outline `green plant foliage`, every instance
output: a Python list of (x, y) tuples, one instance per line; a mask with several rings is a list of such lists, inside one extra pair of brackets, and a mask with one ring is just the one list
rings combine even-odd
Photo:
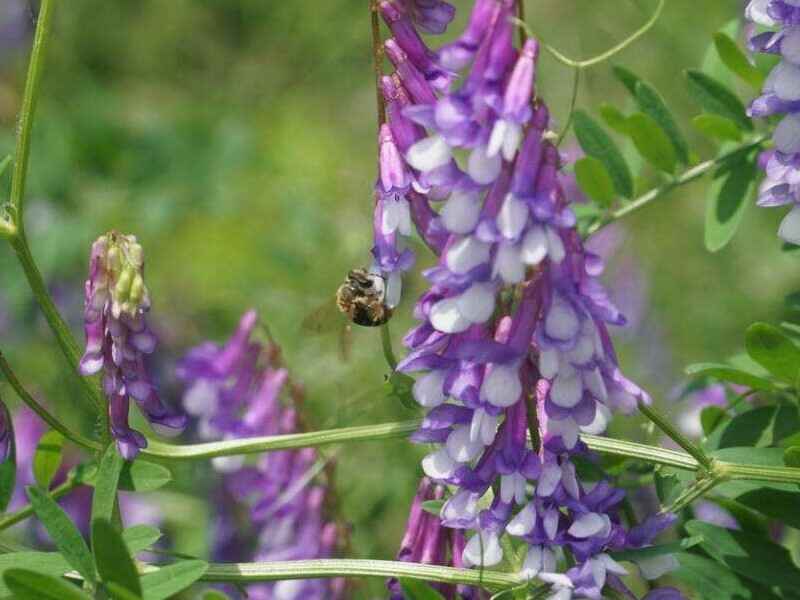
[(629, 199), (633, 194), (633, 183), (630, 171), (617, 146), (598, 123), (584, 111), (578, 110), (573, 117), (575, 134), (584, 152), (602, 162), (613, 182), (617, 193)]
[(732, 141), (737, 142), (741, 140), (742, 136), (742, 131), (732, 119), (715, 114), (705, 113), (692, 118), (693, 126), (708, 137), (722, 141)]
[(697, 102), (707, 111), (727, 118), (731, 120), (744, 130), (752, 130), (752, 123), (745, 113), (744, 105), (733, 92), (720, 82), (700, 71), (694, 70), (687, 70), (686, 76), (689, 83), (689, 90)]
[(141, 578), (141, 586), (144, 600), (164, 600), (171, 598), (197, 581), (206, 572), (208, 565), (204, 560), (188, 560), (161, 567), (156, 572), (144, 574)]
[(705, 244), (708, 251), (715, 252), (726, 246), (736, 232), (749, 205), (755, 189), (756, 166), (753, 157), (743, 154), (738, 154), (723, 164), (715, 174), (707, 203), (705, 233)]
[(579, 185), (584, 192), (593, 200), (603, 207), (610, 207), (615, 198), (614, 184), (608, 172), (601, 161), (591, 156), (587, 156), (577, 160), (574, 166), (576, 178)]
[(137, 596), (141, 596), (142, 590), (137, 570), (122, 537), (112, 526), (110, 522), (102, 518), (94, 518), (92, 524), (92, 547), (98, 572), (101, 580), (105, 585), (116, 584), (128, 592)]
[(37, 446), (33, 461), (33, 471), (34, 477), (37, 483), (41, 488), (45, 489), (49, 488), (51, 482), (61, 465), (64, 439), (61, 433), (57, 431), (50, 430), (41, 437)]
[(20, 568), (18, 569), (10, 569), (3, 574), (3, 578), (6, 585), (18, 600), (89, 600), (89, 596), (83, 593), (76, 585), (56, 577), (30, 570)]

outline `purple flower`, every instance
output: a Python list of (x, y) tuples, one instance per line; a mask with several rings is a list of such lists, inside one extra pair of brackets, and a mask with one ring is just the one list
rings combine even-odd
[[(430, 481), (454, 489), (441, 509), (441, 526), (464, 532), (463, 565), (491, 567), (503, 559), (502, 535), (516, 536), (529, 545), (523, 573), (550, 585), (555, 598), (600, 597), (605, 585), (624, 586), (618, 578), (627, 572), (611, 558), (609, 552), (647, 545), (668, 520), (652, 520), (627, 532), (617, 510), (625, 494), (604, 482), (580, 482), (572, 457), (591, 456), (580, 440), (580, 432), (602, 433), (614, 408), (628, 413), (650, 397), (621, 373), (607, 327), (626, 323), (598, 280), (604, 268), (601, 258), (585, 248), (576, 230), (576, 219), (561, 185), (561, 158), (548, 133), (549, 113), (534, 88), (538, 45), (529, 39), (519, 51), (513, 46), (513, 1), (477, 0), (464, 34), (437, 53), (418, 53), (452, 75), (450, 84), (406, 94), (402, 106), (391, 107), (403, 126), (403, 144), (398, 144), (416, 187), (445, 202), (420, 230), (440, 232), (438, 264), (424, 272), (431, 285), (416, 304), (415, 317), (421, 322), (403, 339), (409, 351), (397, 370), (420, 373), (413, 388), (415, 398), (428, 412), (413, 441), (436, 444), (421, 464)], [(401, 88), (418, 86), (422, 78), (398, 72)], [(576, 561), (566, 573), (557, 572), (565, 551)], [(415, 504), (409, 522), (410, 533), (424, 520)], [(651, 576), (665, 565), (642, 565), (642, 572)], [(527, 436), (534, 429), (542, 446), (531, 446)], [(414, 552), (408, 534), (400, 552)], [(434, 535), (439, 525), (428, 525), (424, 531)], [(413, 63), (413, 53), (395, 36)], [(408, 182), (395, 167), (396, 182)], [(415, 129), (402, 119), (411, 120), (424, 130)], [(408, 44), (417, 38), (405, 31)], [(421, 60), (414, 64), (425, 75)]]
[(765, 167), (766, 177), (761, 186), (758, 201), (759, 206), (775, 206), (791, 204), (792, 208), (780, 224), (778, 235), (786, 241), (795, 244), (800, 244), (800, 196), (797, 183), (800, 178), (798, 169), (800, 157), (800, 28), (800, 5), (794, 0), (751, 0), (745, 11), (746, 18), (757, 24), (778, 30), (758, 34), (750, 39), (750, 50), (780, 55), (781, 60), (773, 69), (765, 81), (761, 96), (754, 99), (748, 109), (749, 117), (759, 118), (777, 114), (785, 115), (773, 132), (774, 152), (770, 153)]
[(86, 340), (86, 349), (78, 367), (82, 375), (91, 376), (103, 370), (103, 388), (109, 403), (109, 417), (111, 432), (123, 457), (131, 461), (146, 444), (145, 436), (129, 427), (128, 420), (130, 398), (134, 400), (155, 430), (163, 435), (177, 435), (185, 426), (185, 417), (172, 411), (162, 402), (145, 366), (145, 356), (154, 352), (157, 339), (147, 326), (145, 315), (150, 307), (149, 295), (143, 279), (143, 252), (135, 237), (112, 232), (97, 239), (92, 246), (89, 277), (85, 285), (85, 306), (84, 313)]
[[(214, 494), (213, 559), (227, 561), (271, 561), (331, 557), (340, 545), (340, 528), (326, 518), (326, 505), (330, 499), (329, 478), (320, 476), (331, 467), (311, 448), (299, 450), (274, 452), (249, 465), (240, 457), (215, 458), (212, 463), (220, 478)], [(233, 336), (223, 345), (206, 342), (190, 350), (178, 365), (177, 375), (186, 385), (183, 401), (185, 410), (194, 417), (198, 438), (208, 440), (294, 433), (299, 430), (297, 411), (302, 401), (302, 387), (290, 380), (288, 372), (280, 363), (280, 350), (273, 342), (256, 340), (257, 313), (251, 310), (243, 315)], [(343, 598), (344, 580), (294, 580), (254, 585), (248, 588), (248, 597), (258, 600), (329, 599)]]

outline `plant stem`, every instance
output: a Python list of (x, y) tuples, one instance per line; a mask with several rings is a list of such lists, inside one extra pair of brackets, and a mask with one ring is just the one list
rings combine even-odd
[[(581, 434), (581, 439), (591, 450), (602, 453), (636, 459), (655, 464), (674, 467), (682, 470), (697, 471), (700, 466), (697, 460), (690, 455), (678, 451), (632, 442), (585, 434)], [(797, 475), (800, 477), (800, 468)]]
[(516, 574), (484, 570), (469, 570), (416, 563), (376, 560), (338, 559), (317, 559), (315, 560), (281, 561), (257, 563), (211, 563), (201, 580), (212, 582), (246, 583), (266, 581), (294, 579), (346, 577), (373, 577), (384, 578), (395, 577), (454, 584), (463, 584), (494, 589), (516, 586), (523, 582)]
[(674, 513), (689, 505), (692, 501), (705, 494), (722, 481), (719, 477), (713, 476), (709, 476), (696, 481), (692, 486), (688, 488), (681, 494), (676, 499), (669, 507), (665, 508), (662, 512), (669, 513)]
[(10, 201), (15, 213), (15, 224), (20, 233), (24, 238), (24, 197), (30, 150), (30, 140), (36, 108), (38, 101), (42, 72), (51, 26), (54, 0), (42, 0), (38, 17), (19, 119), (18, 134), (10, 197)]
[(43, 406), (38, 403), (24, 387), (16, 376), (3, 354), (0, 351), (0, 369), (8, 382), (15, 391), (21, 400), (29, 407), (49, 426), (60, 433), (67, 439), (78, 445), (91, 450), (99, 450), (102, 445), (79, 434), (80, 433), (73, 432), (47, 411)]
[(697, 446), (682, 434), (662, 415), (653, 408), (640, 401), (638, 405), (639, 410), (659, 428), (663, 432), (695, 459), (701, 465), (708, 470), (712, 460)]
[(559, 146), (567, 134), (571, 126), (577, 100), (580, 82), (580, 78), (582, 69), (575, 66), (574, 71), (572, 92), (567, 117), (563, 128), (555, 145)]
[(569, 58), (553, 47), (547, 44), (542, 44), (546, 50), (560, 62), (568, 66), (581, 69), (590, 67), (606, 61), (629, 46), (649, 31), (655, 24), (660, 16), (665, 4), (665, 0), (659, 0), (658, 4), (653, 14), (647, 22), (621, 42), (604, 52), (588, 59), (582, 60), (576, 60)]
[(393, 350), (391, 337), (388, 322), (380, 327), (382, 349), (386, 362), (393, 372), (397, 366), (397, 360)]
[[(80, 357), (80, 351), (75, 339), (52, 299), (30, 251), (24, 235), (12, 238), (10, 242), (24, 271), (32, 292), (38, 303), (49, 325), (55, 336), (61, 350), (66, 358), (71, 371), (76, 374)], [(87, 378), (81, 377), (82, 384), (99, 414), (106, 415), (105, 402), (99, 384), (95, 378)]]
[(643, 194), (629, 203), (599, 219), (590, 225), (584, 237), (588, 237), (603, 227), (640, 209), (674, 189), (701, 177), (734, 155), (738, 153), (759, 147), (770, 138), (766, 135), (762, 135), (755, 138), (748, 140), (736, 147), (714, 158), (698, 164), (672, 180)]
[(385, 423), (377, 425), (361, 426), (311, 432), (230, 440), (187, 445), (174, 445), (148, 440), (148, 447), (142, 450), (142, 455), (177, 460), (188, 460), (205, 459), (222, 456), (230, 456), (299, 448), (323, 446), (335, 443), (378, 440), (405, 437), (417, 429), (420, 423), (419, 419), (409, 421)]

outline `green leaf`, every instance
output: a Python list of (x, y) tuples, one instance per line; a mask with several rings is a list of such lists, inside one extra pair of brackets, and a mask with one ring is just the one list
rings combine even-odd
[(737, 44), (731, 37), (721, 31), (714, 35), (714, 43), (718, 54), (723, 63), (734, 73), (755, 89), (760, 92), (765, 79), (761, 72), (753, 65), (749, 61)]
[(172, 481), (172, 475), (169, 469), (165, 466), (140, 459), (137, 459), (131, 462), (125, 462), (119, 477), (119, 482), (118, 486), (120, 490), (127, 491), (143, 492), (152, 491), (160, 488)]
[(113, 600), (142, 600), (142, 597), (130, 591), (118, 583), (110, 582), (105, 585)]
[(122, 537), (130, 553), (133, 555), (153, 545), (161, 538), (162, 534), (157, 528), (147, 525), (135, 525), (125, 529), (122, 533)]
[(715, 252), (723, 248), (732, 238), (739, 226), (745, 211), (750, 203), (750, 197), (755, 189), (756, 167), (754, 162), (738, 155), (722, 166), (715, 175), (715, 179), (710, 188), (710, 196), (707, 202), (705, 230), (705, 244), (708, 251)]
[(92, 542), (97, 570), (104, 584), (115, 583), (135, 595), (141, 596), (141, 587), (137, 570), (120, 534), (114, 529), (108, 520), (100, 518), (92, 521)]
[(703, 536), (692, 536), (675, 542), (616, 552), (611, 552), (612, 557), (616, 560), (621, 561), (634, 561), (644, 559), (653, 558), (667, 554), (674, 554), (681, 551), (687, 550), (699, 544), (703, 541)]
[(6, 155), (0, 162), (0, 177), (5, 174), (8, 167), (11, 163), (13, 159), (12, 155)]
[(745, 112), (745, 107), (736, 95), (723, 84), (711, 77), (697, 70), (687, 70), (686, 75), (688, 80), (690, 92), (696, 101), (708, 112), (729, 118), (742, 128), (749, 131), (754, 127)]
[(627, 117), (616, 107), (607, 103), (600, 104), (599, 110), (602, 118), (610, 128), (617, 132), (627, 136), (629, 133), (629, 127)]
[[(39, 552), (32, 551), (28, 552), (18, 552), (6, 554), (0, 554), (0, 576), (11, 569), (17, 568), (21, 565), (25, 565), (26, 568), (35, 572), (47, 574), (56, 577), (61, 577), (67, 572), (71, 570), (71, 568), (62, 555), (56, 552)], [(1, 577), (0, 580), (0, 595), (8, 594), (10, 591)]]
[(208, 567), (208, 563), (201, 560), (188, 560), (166, 566), (153, 573), (147, 573), (141, 577), (141, 584), (144, 600), (164, 600), (187, 588), (202, 577)]
[(738, 574), (765, 585), (791, 589), (800, 587), (800, 571), (794, 564), (788, 552), (785, 548), (760, 537), (743, 532), (730, 530), (703, 522), (693, 520), (686, 523), (685, 528), (692, 535), (702, 536), (703, 540), (700, 545), (709, 555)]
[(745, 338), (745, 347), (750, 357), (777, 378), (793, 385), (797, 382), (797, 378), (800, 373), (800, 348), (783, 332), (778, 328), (766, 323), (756, 323), (748, 327)]
[(422, 508), (424, 511), (434, 515), (439, 516), (442, 508), (445, 502), (444, 500), (427, 500), (422, 503)]
[(16, 448), (15, 437), (12, 418), (5, 404), (0, 399), (0, 420), (4, 421), (8, 429), (9, 435), (9, 453), (5, 460), (0, 465), (0, 512), (4, 512), (10, 501), (14, 491), (16, 480)]
[(674, 577), (685, 584), (687, 588), (696, 592), (705, 600), (760, 600), (752, 595), (749, 590), (736, 575), (722, 565), (710, 559), (692, 553), (679, 553), (677, 557), (680, 568), (670, 574)]
[(727, 414), (725, 410), (717, 406), (711, 405), (702, 409), (700, 416), (701, 425), (703, 432), (706, 436), (710, 435), (725, 418)]
[(95, 487), (93, 495), (91, 516), (93, 524), (96, 520), (103, 520), (110, 521), (112, 517), (116, 499), (117, 489), (124, 460), (119, 454), (114, 444), (111, 444), (105, 451), (102, 457), (97, 475), (95, 479)]
[(770, 518), (800, 530), (800, 512), (796, 509), (800, 503), (800, 493), (768, 488), (761, 488), (746, 492), (736, 497), (736, 501)]
[(615, 75), (625, 86), (634, 98), (641, 112), (650, 117), (664, 133), (672, 146), (677, 159), (684, 164), (689, 164), (689, 146), (668, 106), (657, 90), (651, 85), (624, 67), (614, 65), (613, 70)]
[(630, 171), (617, 146), (598, 123), (584, 111), (578, 110), (573, 115), (574, 130), (579, 143), (586, 154), (601, 161), (611, 177), (615, 188), (620, 195), (629, 198), (633, 196), (633, 183)]
[(418, 580), (406, 579), (400, 579), (400, 583), (406, 600), (444, 600), (444, 598), (438, 591), (431, 587), (426, 583)]
[(65, 512), (50, 496), (46, 491), (30, 485), (26, 491), (34, 511), (52, 539), (58, 549), (71, 566), (81, 574), (84, 578), (92, 583), (96, 582), (96, 574), (91, 554), (87, 545), (80, 532)]
[(783, 459), (786, 466), (797, 468), (800, 468), (800, 446), (792, 446), (784, 450)]
[(217, 590), (208, 590), (203, 593), (202, 600), (231, 600), (229, 596), (226, 594)]
[(395, 371), (388, 377), (387, 382), (389, 389), (386, 398), (393, 402), (398, 402), (405, 408), (411, 410), (418, 410), (419, 406), (414, 399), (412, 391), (415, 379), (405, 374)]
[(685, 371), (688, 376), (695, 377), (712, 377), (716, 379), (742, 385), (752, 389), (763, 390), (771, 390), (775, 387), (773, 383), (766, 379), (732, 366), (719, 363), (697, 363), (686, 367)]
[(654, 479), (657, 495), (662, 506), (667, 506), (671, 504), (691, 481), (691, 477), (682, 472), (669, 467), (659, 466), (655, 472)]
[(615, 198), (614, 185), (608, 172), (601, 161), (591, 156), (587, 156), (578, 160), (574, 166), (577, 183), (585, 193), (602, 207), (610, 207)]
[(42, 489), (48, 489), (61, 464), (62, 458), (64, 437), (59, 431), (51, 430), (42, 435), (37, 445), (33, 461), (33, 474), (36, 482)]
[(753, 446), (768, 445), (771, 441), (769, 434), (776, 412), (776, 408), (771, 406), (755, 408), (736, 416), (725, 427), (720, 437), (719, 448)]
[(16, 568), (5, 571), (3, 578), (6, 585), (17, 600), (89, 600), (89, 596), (85, 595), (78, 587), (62, 579), (27, 569)]
[(742, 133), (736, 123), (730, 119), (719, 115), (713, 114), (705, 113), (695, 116), (692, 120), (693, 126), (706, 136), (723, 141), (733, 141), (737, 142), (741, 140)]

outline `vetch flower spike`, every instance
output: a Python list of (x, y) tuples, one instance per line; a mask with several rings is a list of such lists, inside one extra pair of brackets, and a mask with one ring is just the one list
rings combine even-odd
[(85, 351), (79, 365), (79, 372), (86, 377), (103, 371), (103, 389), (109, 404), (110, 429), (120, 452), (127, 459), (131, 461), (146, 444), (145, 436), (129, 427), (128, 416), (130, 400), (134, 400), (156, 432), (169, 436), (179, 434), (185, 426), (186, 418), (163, 403), (147, 370), (144, 359), (155, 350), (156, 339), (146, 322), (146, 314), (150, 308), (150, 300), (143, 276), (144, 263), (143, 252), (135, 237), (113, 231), (98, 238), (92, 245), (89, 276), (85, 285), (84, 325), (86, 337)]

